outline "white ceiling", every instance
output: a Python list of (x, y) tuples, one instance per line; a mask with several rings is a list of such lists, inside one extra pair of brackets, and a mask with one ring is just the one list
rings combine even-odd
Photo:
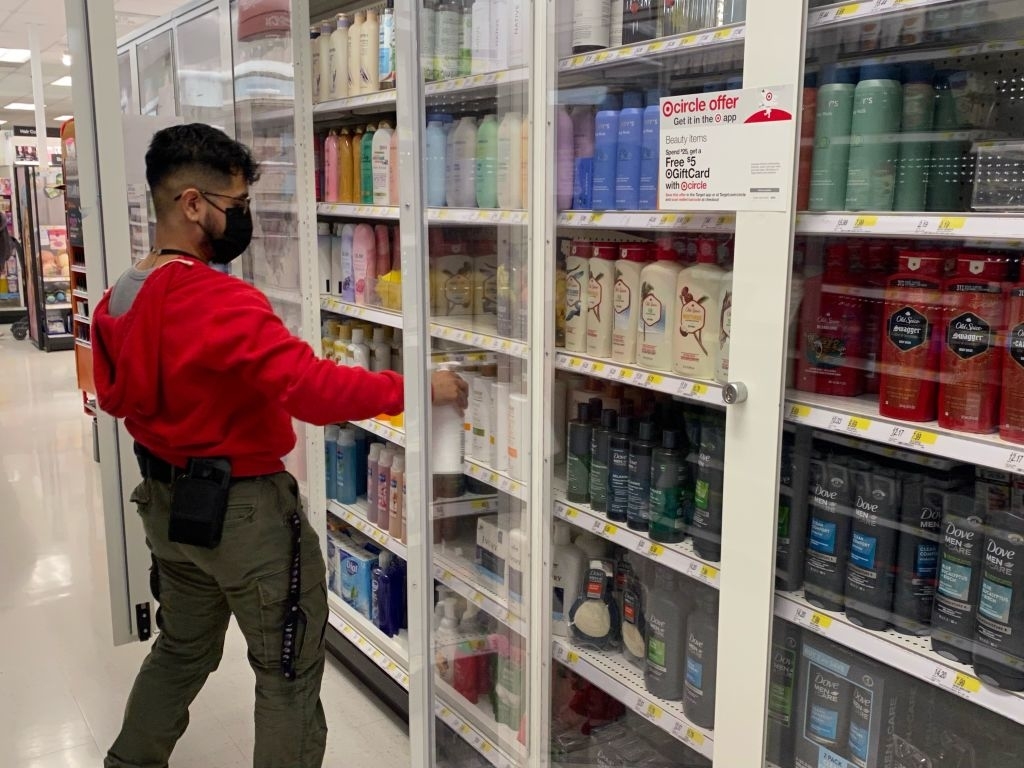
[[(61, 58), (67, 47), (64, 0), (0, 0), (0, 47), (15, 48), (28, 48), (29, 27), (36, 26), (40, 40), (47, 123), (55, 127), (54, 117), (73, 113), (71, 88), (48, 85), (53, 81), (71, 72), (62, 63)], [(4, 110), (3, 106), (12, 102), (33, 103), (33, 94), (30, 62), (20, 65), (8, 65), (0, 63), (0, 120), (9, 121), (3, 128), (15, 125), (35, 125), (35, 118), (33, 112)], [(185, 4), (188, 0), (114, 0), (114, 7), (117, 12), (117, 38), (121, 37), (134, 29)], [(93, 2), (110, 2), (110, 0), (89, 0)]]

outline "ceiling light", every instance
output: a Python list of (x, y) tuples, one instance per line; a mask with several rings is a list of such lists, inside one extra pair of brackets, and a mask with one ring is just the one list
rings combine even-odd
[(35, 111), (35, 105), (31, 103), (11, 102), (4, 107), (4, 109), (12, 110), (27, 111)]
[(63, 53), (61, 58), (62, 64), (66, 67), (70, 67), (72, 62), (71, 55), (68, 53)]
[(70, 75), (66, 75), (50, 83), (52, 86), (71, 87), (72, 85), (72, 78)]
[(22, 64), (30, 60), (31, 53), (28, 49), (8, 48), (0, 48), (0, 63), (13, 63)]
[(6, 123), (9, 121), (5, 120), (0, 120), (0, 125), (8, 124)]
[(54, 122), (58, 122), (62, 123), (73, 118), (73, 115), (63, 115), (53, 118)]

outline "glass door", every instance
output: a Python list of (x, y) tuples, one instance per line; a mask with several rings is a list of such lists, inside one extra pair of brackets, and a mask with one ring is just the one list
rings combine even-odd
[(1020, 192), (1022, 138), (1021, 55), (1024, 7), (1008, 0), (945, 2), (812, 4), (807, 19), (807, 52), (790, 322), (775, 608), (793, 685), (776, 765), (1016, 766), (1024, 749), (1024, 624), (1016, 558), (1024, 537), (1017, 383), (1020, 379), (1020, 243), (1024, 230)]

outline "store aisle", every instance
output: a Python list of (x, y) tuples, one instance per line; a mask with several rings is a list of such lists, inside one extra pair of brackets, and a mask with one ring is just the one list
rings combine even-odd
[[(74, 359), (70, 353), (43, 354), (26, 341), (13, 341), (6, 326), (0, 326), (0, 523), (0, 711), (0, 754), (5, 768), (96, 768), (119, 726), (124, 700), (147, 647), (139, 643), (115, 649), (110, 643), (110, 617), (98, 465), (92, 463), (91, 429), (74, 382)], [(192, 722), (171, 761), (171, 768), (242, 768), (251, 764), (253, 682), (240, 633), (232, 623), (222, 663), (192, 708)], [(409, 765), (409, 751), (405, 725), (330, 657), (322, 695), (330, 728), (326, 767), (373, 765), (378, 768)]]

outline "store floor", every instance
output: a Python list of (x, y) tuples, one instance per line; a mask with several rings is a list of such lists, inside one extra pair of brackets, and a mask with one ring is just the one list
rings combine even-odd
[[(112, 646), (99, 468), (93, 461), (90, 421), (82, 412), (80, 394), (75, 388), (73, 353), (41, 353), (27, 341), (13, 341), (6, 325), (0, 328), (0, 511), (0, 763), (6, 768), (95, 768), (119, 729), (124, 701), (148, 645)], [(191, 724), (170, 761), (171, 768), (241, 768), (250, 765), (255, 730), (252, 722), (253, 676), (246, 661), (243, 637), (232, 622), (221, 668), (211, 677), (192, 708)], [(322, 694), (330, 730), (325, 766), (391, 768), (410, 764), (406, 726), (330, 656)]]

